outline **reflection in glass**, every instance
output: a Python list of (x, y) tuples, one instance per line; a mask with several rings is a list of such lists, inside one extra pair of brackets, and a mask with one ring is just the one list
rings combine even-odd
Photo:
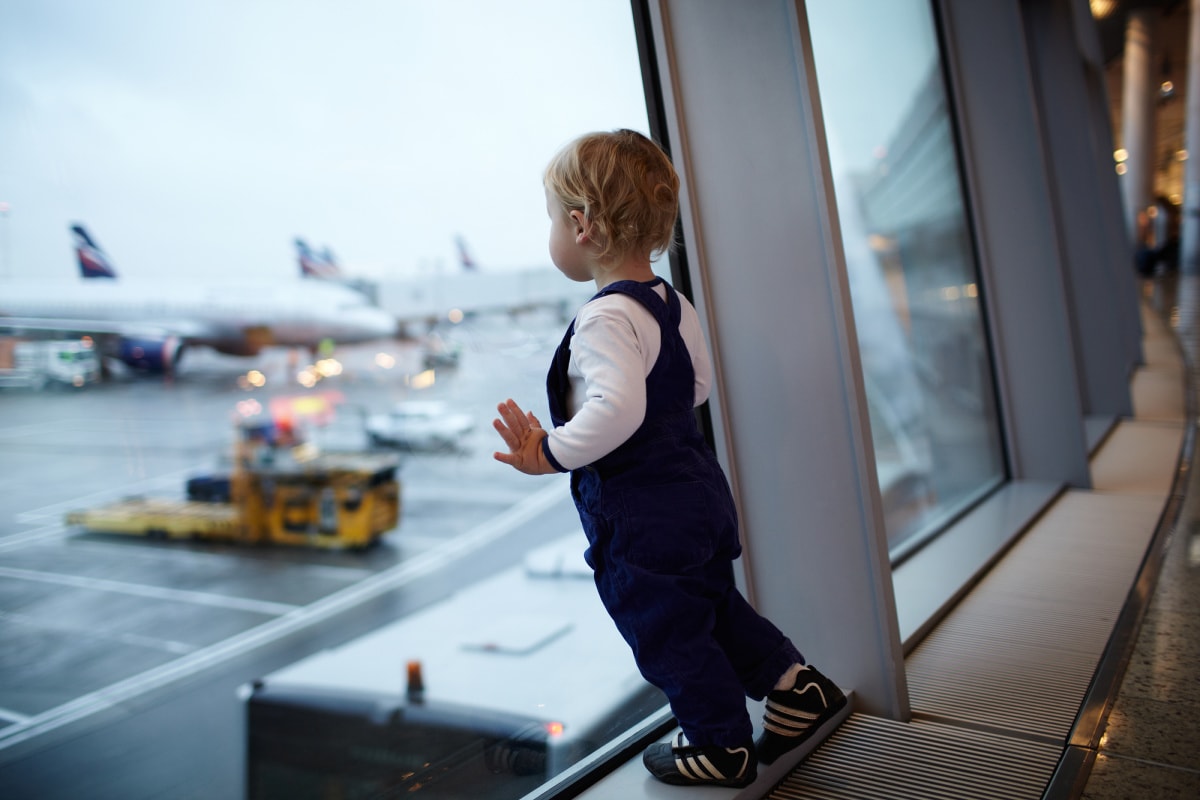
[(971, 237), (963, 203), (962, 181), (930, 5), (926, 0), (897, 0), (886, 4), (864, 0), (809, 0), (807, 7), (862, 364), (889, 546), (894, 560), (1003, 479), (1004, 466)]
[[(0, 781), (6, 796), (242, 796), (250, 772), (254, 797), (369, 796), (423, 786), (422, 796), (517, 797), (661, 708), (606, 616), (603, 639), (576, 605), (605, 614), (588, 577), (537, 563), (543, 547), (560, 542), (581, 561), (585, 541), (565, 482), (533, 481), (493, 461), (495, 403), (519, 396), (544, 418), (545, 371), (574, 309), (592, 292), (558, 274), (549, 260), (542, 169), (564, 142), (588, 130), (649, 127), (628, 0), (572, 4), (543, 0), (504, 4), (461, 0), (353, 0), (343, 3), (223, 0), (48, 0), (0, 6), (0, 317), (9, 317), (17, 286), (39, 285), (33, 298), (61, 312), (52, 335), (90, 343), (56, 353), (104, 362), (105, 379), (71, 390), (3, 389), (0, 553), (6, 570), (1, 615)], [(161, 498), (173, 508), (207, 502), (207, 529), (139, 526), (130, 536), (64, 523), (64, 515), (136, 496)], [(277, 689), (283, 671), (406, 621), (397, 642), (313, 676), (304, 689)], [(204, 535), (240, 512), (240, 503), (287, 535), (252, 547)], [(347, 478), (331, 467), (310, 485), (311, 451), (348, 451), (401, 466)], [(0, 326), (0, 371), (6, 370), (38, 333)], [(389, 529), (378, 541), (346, 543), (346, 518)], [(106, 757), (76, 776), (60, 765), (99, 741)], [(412, 698), (403, 683), (407, 660), (424, 662), (425, 691)], [(371, 341), (351, 343), (345, 327), (382, 316)], [(11, 778), (53, 777), (55, 786), (11, 786)], [(385, 494), (386, 526), (370, 515), (374, 496)], [(337, 326), (327, 337), (313, 335), (317, 315)], [(263, 703), (250, 715), (248, 701), (261, 688)], [(213, 331), (218, 311), (232, 330)], [(151, 713), (103, 714), (117, 706)]]

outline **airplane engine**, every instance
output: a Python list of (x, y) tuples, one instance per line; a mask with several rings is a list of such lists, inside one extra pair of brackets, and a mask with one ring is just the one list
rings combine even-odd
[(178, 337), (168, 337), (164, 339), (140, 338), (123, 338), (119, 340), (115, 357), (133, 369), (146, 372), (171, 372), (180, 357), (182, 348)]
[(264, 348), (276, 343), (274, 333), (268, 325), (257, 325), (244, 327), (240, 336), (217, 339), (207, 339), (203, 342), (222, 354), (240, 356), (257, 356)]

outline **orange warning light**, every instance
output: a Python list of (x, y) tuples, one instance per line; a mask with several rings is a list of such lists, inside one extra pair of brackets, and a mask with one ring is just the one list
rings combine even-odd
[(423, 698), (424, 688), (421, 663), (418, 659), (407, 662), (407, 695), (410, 700), (419, 700)]

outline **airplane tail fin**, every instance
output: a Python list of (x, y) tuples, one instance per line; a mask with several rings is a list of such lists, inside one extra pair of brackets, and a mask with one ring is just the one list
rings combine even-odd
[(303, 239), (296, 237), (295, 244), (301, 276), (306, 278), (329, 279), (337, 279), (342, 277), (341, 270), (328, 246), (319, 253), (313, 251)]
[(81, 224), (73, 224), (70, 229), (74, 238), (75, 250), (81, 273), (84, 278), (117, 278), (116, 271), (106, 255), (90, 236)]
[(478, 271), (478, 265), (469, 251), (466, 244), (465, 238), (459, 235), (455, 237), (455, 242), (458, 252), (460, 264), (461, 268), (465, 271)]

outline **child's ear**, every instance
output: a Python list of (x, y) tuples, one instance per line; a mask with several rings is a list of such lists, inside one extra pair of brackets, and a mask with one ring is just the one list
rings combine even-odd
[(581, 210), (573, 210), (569, 213), (569, 217), (572, 222), (574, 232), (577, 244), (582, 244), (588, 239), (591, 229), (591, 224), (586, 218), (584, 214)]

